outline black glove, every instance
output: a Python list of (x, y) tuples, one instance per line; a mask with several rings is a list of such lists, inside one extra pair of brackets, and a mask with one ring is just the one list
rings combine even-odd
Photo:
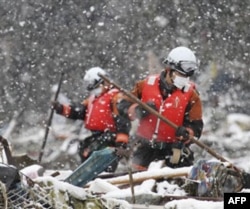
[(116, 148), (121, 148), (126, 149), (127, 147), (127, 143), (116, 142), (115, 145)]
[(175, 134), (178, 139), (182, 140), (186, 141), (184, 140), (189, 140), (190, 134), (188, 130), (183, 126), (179, 126), (176, 130), (176, 134)]
[(63, 105), (61, 104), (57, 101), (52, 101), (51, 104), (51, 109), (53, 109), (59, 114), (61, 114), (63, 111)]
[(115, 147), (116, 153), (116, 155), (121, 158), (123, 157), (128, 158), (129, 158), (130, 154), (130, 150), (126, 143), (116, 143), (116, 149)]
[[(135, 113), (137, 118), (140, 119), (141, 119), (149, 115), (150, 113), (141, 106), (139, 104), (135, 109)], [(146, 103), (148, 106), (155, 110), (157, 110), (156, 106), (155, 106), (154, 102), (153, 102), (150, 101)]]

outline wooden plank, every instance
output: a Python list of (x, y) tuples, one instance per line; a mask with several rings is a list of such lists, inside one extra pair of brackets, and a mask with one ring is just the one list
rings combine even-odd
[[(173, 169), (166, 167), (161, 169), (157, 169), (153, 172), (151, 171), (147, 171), (136, 173), (133, 174), (133, 182), (135, 183), (139, 183), (149, 179), (158, 179), (182, 177), (186, 177), (188, 174), (190, 167), (189, 169), (185, 168), (181, 168)], [(104, 179), (108, 182), (112, 184), (128, 184), (129, 182), (129, 176), (127, 175), (123, 176), (122, 176), (109, 179)]]

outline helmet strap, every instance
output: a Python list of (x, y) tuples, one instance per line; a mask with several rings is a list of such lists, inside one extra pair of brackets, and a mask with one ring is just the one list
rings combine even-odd
[(105, 81), (102, 79), (97, 80), (99, 81), (95, 80), (95, 81), (93, 84), (89, 84), (87, 88), (88, 91), (90, 91), (96, 88)]

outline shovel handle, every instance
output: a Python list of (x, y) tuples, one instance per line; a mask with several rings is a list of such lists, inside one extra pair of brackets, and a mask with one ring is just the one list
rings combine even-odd
[[(141, 106), (150, 113), (156, 116), (162, 120), (164, 122), (176, 130), (178, 127), (177, 125), (163, 116), (158, 112), (136, 97), (131, 93), (124, 89), (104, 75), (103, 75), (100, 73), (98, 73), (99, 76), (107, 82), (109, 83), (118, 89), (122, 92), (132, 100)], [(226, 159), (225, 158), (214, 151), (209, 147), (205, 144), (200, 141), (199, 141), (194, 137), (190, 139), (190, 140), (197, 145), (208, 152), (210, 154), (217, 159), (223, 162), (227, 162), (231, 164), (236, 170), (240, 171), (240, 169), (234, 166), (233, 165), (233, 164)]]

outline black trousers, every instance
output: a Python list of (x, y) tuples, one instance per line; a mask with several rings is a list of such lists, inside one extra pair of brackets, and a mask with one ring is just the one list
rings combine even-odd
[[(165, 160), (165, 165), (169, 167), (174, 168), (188, 166), (192, 165), (194, 160), (193, 153), (190, 149), (184, 146), (185, 145), (179, 142), (177, 143), (163, 143), (163, 145), (160, 143), (156, 145), (151, 144), (149, 140), (145, 139), (139, 139), (138, 142), (137, 146), (134, 152), (133, 151), (132, 161), (135, 167), (139, 167), (147, 169), (150, 163), (154, 161), (161, 160)], [(179, 163), (173, 165), (170, 161), (171, 156), (173, 155), (172, 148), (178, 146), (182, 149), (189, 149), (190, 151), (190, 156), (181, 156), (180, 159)]]

